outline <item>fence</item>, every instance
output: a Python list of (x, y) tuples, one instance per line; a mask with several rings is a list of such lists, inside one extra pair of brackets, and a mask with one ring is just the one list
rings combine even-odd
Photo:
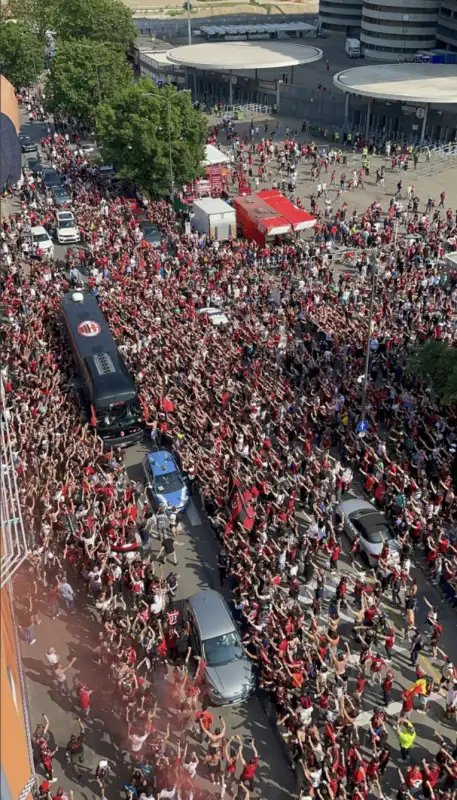
[(246, 115), (270, 115), (272, 111), (272, 107), (268, 105), (257, 103), (246, 103), (248, 104), (225, 105), (217, 108), (217, 115), (226, 118), (234, 118)]

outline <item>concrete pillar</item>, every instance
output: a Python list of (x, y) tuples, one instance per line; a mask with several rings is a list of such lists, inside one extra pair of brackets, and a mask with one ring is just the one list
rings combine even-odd
[(345, 92), (345, 98), (344, 119), (344, 128), (346, 132), (347, 132), (349, 125), (348, 119), (349, 111), (349, 102), (350, 96), (349, 92)]
[(277, 80), (276, 85), (276, 102), (277, 112), (279, 112), (280, 108), (280, 87), (283, 82), (282, 80)]
[(232, 72), (230, 69), (229, 74), (229, 105), (232, 106), (233, 104), (233, 89), (232, 76)]
[(428, 102), (424, 107), (424, 115), (422, 123), (421, 133), (420, 140), (420, 144), (423, 144), (423, 142), (425, 135), (427, 120), (429, 106)]
[(197, 72), (195, 68), (193, 71), (193, 75), (194, 95), (194, 101), (197, 101), (198, 99), (197, 88)]
[(293, 64), (290, 69), (290, 83), (293, 84), (294, 78), (294, 69)]
[(371, 98), (369, 98), (368, 101), (368, 106), (366, 122), (365, 137), (365, 139), (368, 139), (370, 127), (371, 107)]

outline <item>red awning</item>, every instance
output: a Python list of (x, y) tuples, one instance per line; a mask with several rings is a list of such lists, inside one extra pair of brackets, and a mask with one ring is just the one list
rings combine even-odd
[(314, 227), (316, 220), (313, 216), (296, 206), (276, 189), (263, 190), (258, 193), (257, 197), (265, 203), (272, 209), (282, 216), (281, 217), (286, 220), (294, 231), (299, 231)]

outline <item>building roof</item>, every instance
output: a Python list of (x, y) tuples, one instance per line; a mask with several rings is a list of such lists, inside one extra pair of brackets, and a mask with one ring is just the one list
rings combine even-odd
[(175, 48), (168, 52), (167, 56), (170, 62), (204, 70), (226, 72), (232, 70), (242, 70), (284, 68), (313, 62), (321, 59), (323, 54), (319, 48), (286, 41), (244, 41), (242, 42), (223, 42), (189, 45)]
[(333, 79), (335, 86), (346, 92), (378, 99), (406, 101), (405, 102), (444, 104), (457, 102), (457, 65), (443, 64), (432, 64), (407, 63), (357, 67), (344, 70), (336, 74)]
[(289, 222), (294, 231), (301, 231), (315, 226), (317, 219), (304, 210), (299, 208), (295, 205), (277, 189), (263, 190), (256, 195), (267, 203), (273, 209)]
[(243, 24), (209, 25), (200, 25), (199, 29), (203, 35), (214, 36), (214, 35), (229, 36), (244, 35), (248, 34), (255, 35), (275, 33), (288, 33), (297, 32), (308, 33), (316, 30), (316, 26), (299, 21), (280, 23), (274, 24), (270, 23), (252, 24), (247, 23)]
[(235, 212), (231, 205), (230, 205), (220, 198), (215, 198), (208, 197), (194, 200), (193, 205), (208, 214), (224, 214), (229, 212), (233, 215)]

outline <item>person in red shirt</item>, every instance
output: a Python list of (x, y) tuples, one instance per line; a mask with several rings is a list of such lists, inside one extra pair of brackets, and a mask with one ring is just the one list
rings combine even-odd
[(258, 752), (255, 746), (254, 739), (250, 739), (249, 742), (253, 751), (253, 755), (247, 762), (243, 755), (243, 747), (241, 747), (239, 752), (240, 758), (243, 768), (240, 777), (240, 783), (244, 784), (250, 791), (254, 791), (254, 778), (258, 767), (259, 761)]
[(90, 712), (90, 700), (93, 690), (88, 689), (87, 685), (85, 683), (81, 683), (79, 687), (79, 706), (81, 711), (84, 716), (88, 717)]
[(206, 738), (205, 732), (209, 731), (213, 724), (213, 718), (212, 714), (208, 710), (208, 706), (205, 704), (202, 705), (202, 710), (196, 714), (196, 720), (199, 724), (201, 729), (201, 740), (203, 744)]

